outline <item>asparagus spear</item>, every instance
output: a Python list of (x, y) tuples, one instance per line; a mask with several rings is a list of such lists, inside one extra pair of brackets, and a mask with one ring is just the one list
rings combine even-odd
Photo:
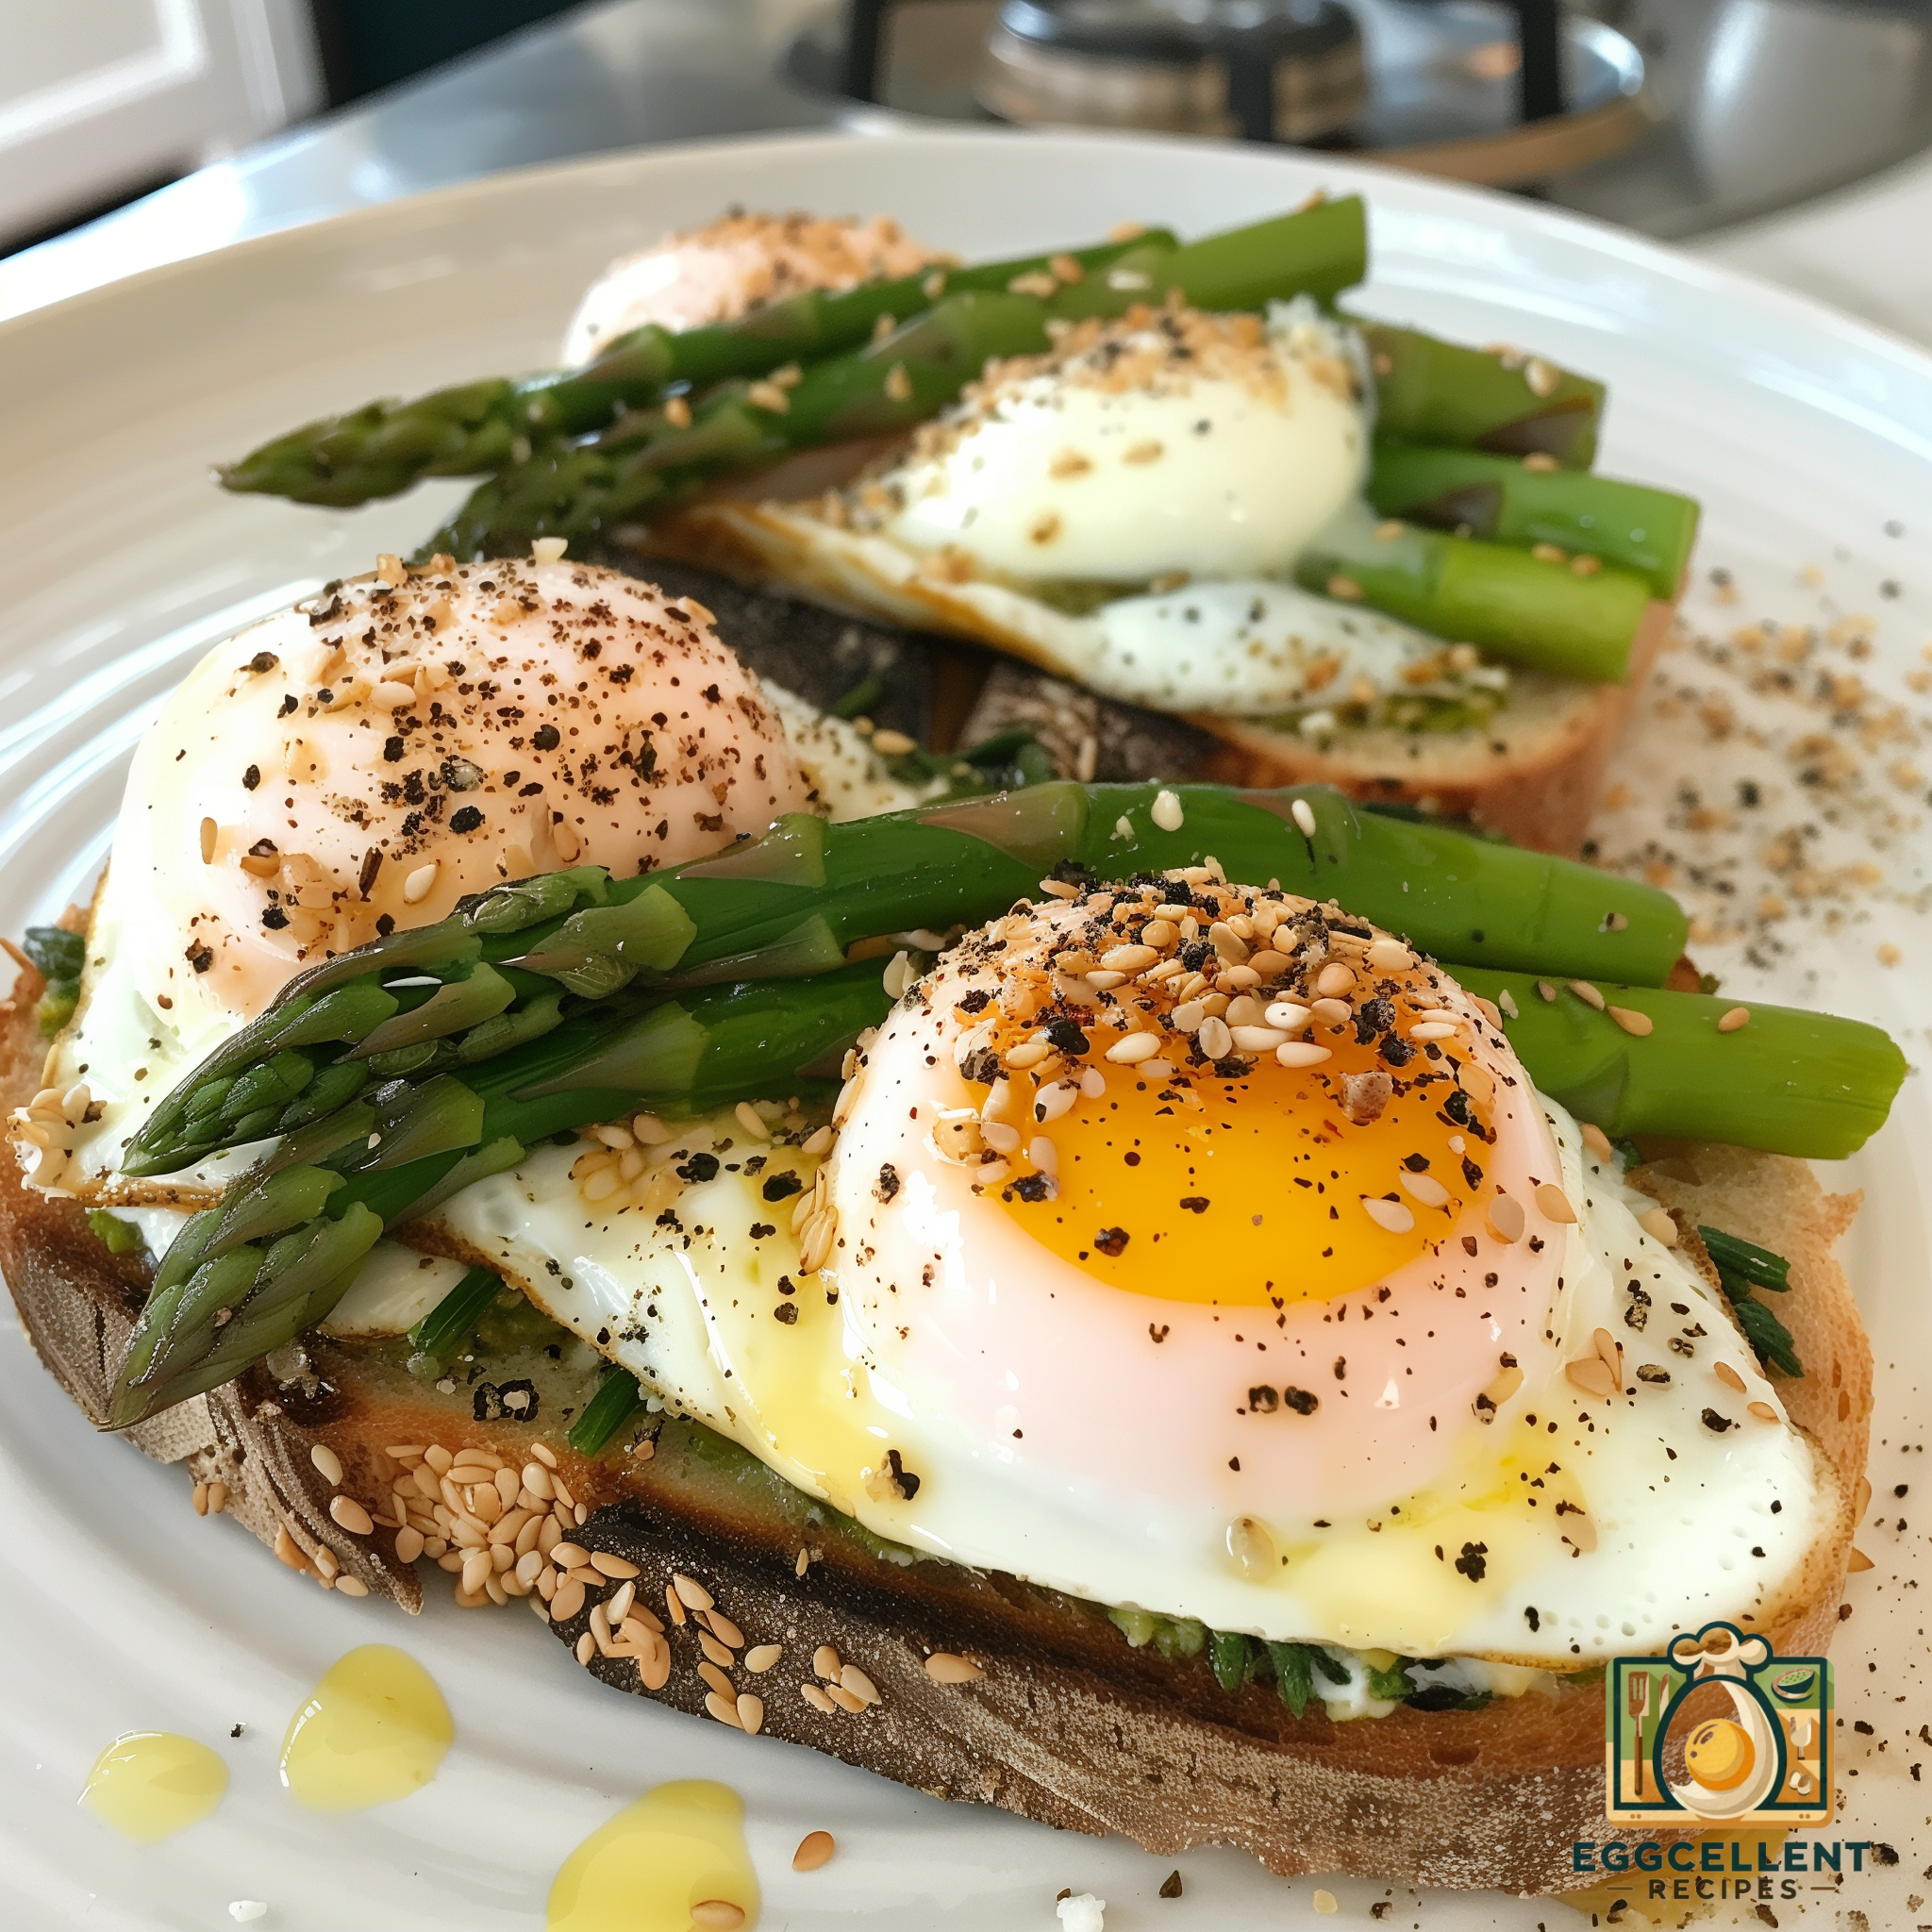
[(584, 444), (546, 443), (481, 485), (422, 550), (468, 557), (519, 554), (539, 535), (588, 539), (660, 511), (683, 494), (721, 473), (747, 468), (792, 450), (906, 430), (943, 408), (991, 358), (1044, 351), (1050, 324), (1075, 316), (1114, 315), (1173, 292), (1205, 309), (1254, 308), (1301, 292), (1326, 294), (1362, 275), (1366, 248), (1362, 204), (1350, 197), (1175, 248), (1168, 239), (1144, 240), (1106, 272), (1063, 284), (1041, 276), (1042, 288), (954, 292), (881, 341), (805, 368), (790, 391), (774, 395), (771, 385), (723, 384), (698, 400), (694, 419), (660, 409), (634, 412)]
[(1700, 509), (1693, 498), (1574, 470), (1539, 470), (1514, 458), (1472, 451), (1384, 443), (1376, 446), (1368, 496), (1382, 516), (1406, 518), (1483, 540), (1520, 545), (1552, 544), (1640, 573), (1649, 580), (1652, 595), (1668, 601), (1677, 594), (1695, 538)]
[(110, 1405), (110, 1426), (121, 1428), (225, 1381), (327, 1317), (383, 1230), (427, 1210), (449, 1179), (487, 1152), (498, 1172), (544, 1137), (642, 1107), (705, 1108), (745, 1097), (799, 1090), (837, 1065), (843, 1049), (890, 1008), (877, 961), (827, 974), (810, 985), (737, 985), (655, 1007), (634, 1000), (599, 1008), (460, 1079), (376, 1097), (376, 1118), (386, 1130), (356, 1136), (322, 1164), (261, 1164), (229, 1187), (219, 1207), (191, 1219), (158, 1266), (156, 1288), (130, 1339)]
[(913, 319), (942, 294), (1011, 292), (1015, 284), (1056, 286), (1055, 314), (1115, 313), (1136, 298), (1158, 300), (1169, 286), (1182, 286), (1204, 307), (1257, 307), (1274, 295), (1305, 290), (1325, 300), (1362, 278), (1366, 265), (1366, 223), (1358, 197), (1348, 197), (1181, 247), (1165, 229), (1091, 247), (874, 282), (842, 292), (808, 291), (753, 311), (739, 321), (674, 333), (651, 324), (619, 338), (582, 369), (459, 385), (408, 401), (373, 403), (276, 438), (220, 473), (225, 487), (341, 508), (400, 492), (425, 475), (486, 475), (532, 460), (532, 443), (576, 437), (608, 425), (621, 410), (645, 408), (670, 389), (759, 377), (791, 362), (812, 362), (867, 343), (882, 318)]
[[(1873, 1025), (1834, 1016), (1702, 995), (1591, 982), (1605, 1010), (1559, 979), (1458, 968), (1461, 983), (1500, 1007), (1507, 1034), (1540, 1090), (1614, 1138), (1651, 1134), (1720, 1141), (1806, 1158), (1841, 1158), (1857, 1150), (1884, 1122), (1906, 1072), (1905, 1057), (1888, 1035)], [(1746, 1024), (1723, 1031), (1719, 1023), (1739, 1009), (1749, 1012)]]
[[(619, 410), (650, 405), (669, 387), (762, 376), (790, 361), (820, 358), (864, 343), (883, 317), (908, 318), (932, 306), (935, 289), (1005, 291), (1014, 279), (1051, 275), (1050, 258), (1037, 257), (872, 282), (842, 292), (808, 291), (753, 310), (739, 321), (675, 332), (649, 324), (616, 340), (582, 369), (461, 384), (404, 401), (382, 401), (313, 423), (272, 441), (218, 473), (224, 488), (341, 508), (401, 492), (424, 476), (485, 475), (519, 461), (536, 439), (580, 435), (608, 424)], [(1151, 235), (1067, 252), (1085, 273), (1099, 275), (1127, 252), (1174, 242), (1164, 230)]]
[(1335, 521), (1298, 559), (1295, 575), (1305, 588), (1334, 596), (1359, 600), (1446, 639), (1477, 644), (1532, 669), (1596, 682), (1619, 683), (1627, 675), (1630, 652), (1651, 594), (1650, 582), (1636, 572), (1607, 564), (1585, 575), (1560, 561), (1540, 558), (1525, 551), (1400, 523), (1377, 521), (1365, 509), (1353, 508)]
[(481, 1266), (471, 1268), (435, 1307), (408, 1331), (408, 1340), (415, 1352), (438, 1360), (465, 1340), (503, 1289), (502, 1278), (491, 1270)]
[(804, 447), (908, 429), (950, 402), (990, 358), (1043, 350), (1049, 308), (1036, 294), (968, 292), (947, 297), (889, 336), (857, 352), (809, 365), (791, 389), (731, 382), (713, 391), (689, 423), (675, 423), (661, 408), (625, 420), (593, 444), (543, 447), (480, 487), (425, 547), (464, 557), (521, 553), (540, 534), (582, 540), (634, 520), (711, 477)]
[[(1247, 793), (1211, 786), (1175, 788), (1183, 822), (1171, 831), (1154, 821), (1158, 786), (1053, 783), (981, 800), (941, 804), (832, 826), (802, 813), (783, 818), (762, 838), (677, 868), (615, 882), (599, 868), (575, 868), (497, 889), (439, 924), (400, 933), (310, 969), (165, 1096), (128, 1146), (124, 1171), (142, 1176), (177, 1171), (217, 1150), (294, 1128), (353, 1100), (382, 1073), (425, 1078), (479, 1064), (549, 1032), (566, 1019), (564, 1001), (598, 1001), (628, 986), (818, 974), (838, 966), (857, 940), (985, 922), (1028, 893), (1056, 866), (1103, 878), (1193, 864), (1213, 854), (1233, 876), (1341, 903), (1446, 959), (1660, 983), (1682, 950), (1686, 921), (1669, 895), (1574, 863), (1472, 838), (1448, 828), (1360, 813), (1329, 787)], [(401, 1051), (423, 1058), (369, 1069), (371, 1037), (394, 1038), (398, 1011), (414, 1031)], [(461, 991), (482, 974), (510, 984), (516, 1004), (497, 1011), (497, 992), (464, 998)]]
[(583, 1455), (596, 1455), (645, 1405), (636, 1375), (619, 1367), (613, 1367), (604, 1377), (598, 1389), (567, 1433), (570, 1445)]
[(1506, 456), (1548, 455), (1568, 468), (1588, 469), (1593, 460), (1605, 386), (1518, 351), (1472, 348), (1445, 341), (1417, 330), (1370, 321), (1361, 325), (1377, 385), (1376, 434), (1386, 440), (1480, 449)]

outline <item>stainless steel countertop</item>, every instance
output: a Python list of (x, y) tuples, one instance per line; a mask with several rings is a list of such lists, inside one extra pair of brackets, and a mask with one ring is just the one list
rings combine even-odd
[[(857, 133), (895, 120), (878, 110), (854, 110), (787, 86), (776, 74), (781, 48), (824, 0), (608, 0), (532, 27), (448, 67), (208, 167), (98, 222), (0, 261), (0, 320), (159, 264), (190, 258), (258, 235), (508, 169), (625, 148), (769, 130), (845, 126)], [(1817, 296), (1899, 334), (1932, 345), (1932, 153), (1794, 209), (1696, 239), (1689, 250)]]

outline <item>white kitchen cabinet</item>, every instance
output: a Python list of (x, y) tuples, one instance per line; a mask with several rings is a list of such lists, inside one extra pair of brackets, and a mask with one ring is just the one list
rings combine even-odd
[(107, 200), (202, 163), (316, 110), (323, 99), (321, 70), (306, 0), (0, 0), (0, 244)]

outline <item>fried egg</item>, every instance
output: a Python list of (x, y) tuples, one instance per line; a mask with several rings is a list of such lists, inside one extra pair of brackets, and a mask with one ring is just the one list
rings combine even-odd
[(878, 527), (911, 552), (960, 555), (988, 575), (1021, 583), (1076, 580), (1137, 586), (1166, 575), (1226, 577), (1287, 573), (1305, 545), (1357, 495), (1368, 442), (1354, 371), (1339, 333), (1305, 305), (1278, 305), (1271, 318), (1175, 309), (1069, 327), (1050, 353), (998, 364), (938, 422), (917, 435), (907, 457), (879, 480)]
[(600, 863), (621, 876), (704, 855), (792, 809), (845, 817), (914, 803), (855, 727), (755, 678), (717, 638), (704, 608), (614, 572), (567, 562), (503, 561), (347, 581), (216, 646), (170, 698), (134, 757), (108, 874), (93, 907), (82, 1004), (51, 1055), (44, 1082), (75, 1102), (50, 1145), (20, 1148), (37, 1185), (129, 1205), (199, 1199), (235, 1162), (226, 1157), (173, 1182), (110, 1181), (119, 1151), (157, 1099), (308, 963), (387, 932), (443, 918), (463, 894), (558, 864)]
[(754, 679), (713, 634), (708, 613), (623, 575), (580, 564), (502, 561), (343, 582), (317, 600), (258, 624), (203, 659), (171, 697), (135, 755), (111, 862), (146, 883), (122, 908), (142, 995), (192, 1038), (221, 1016), (252, 1016), (302, 966), (396, 928), (443, 918), (464, 894), (559, 864), (600, 863), (622, 875), (699, 856), (807, 805), (808, 790)]
[(570, 368), (589, 361), (613, 340), (649, 323), (673, 331), (736, 320), (752, 308), (808, 290), (843, 291), (867, 280), (904, 276), (955, 258), (915, 242), (889, 218), (855, 219), (739, 212), (612, 261), (585, 294), (566, 331), (561, 360)]
[(1713, 1293), (1637, 1219), (1653, 1205), (1586, 1151), (1573, 1121), (1536, 1094), (1492, 1018), (1443, 974), (1357, 921), (1279, 894), (1227, 888), (1204, 873), (1021, 910), (953, 947), (855, 1056), (832, 1132), (774, 1100), (674, 1130), (648, 1119), (475, 1187), (443, 1209), (445, 1231), (677, 1407), (731, 1436), (790, 1481), (908, 1550), (1007, 1572), (1093, 1600), (1285, 1641), (1571, 1670), (1717, 1617), (1767, 1621), (1842, 1503)]
[(1169, 308), (1064, 327), (1050, 353), (998, 363), (879, 472), (809, 502), (711, 500), (669, 520), (671, 549), (758, 559), (768, 573), (843, 607), (874, 610), (898, 623), (976, 638), (1112, 700), (1208, 718), (1260, 719), (1332, 735), (1341, 722), (1382, 723), (1391, 703), (1441, 698), (1486, 713), (1507, 699), (1510, 673), (1460, 645), (1341, 598), (1314, 595), (1291, 582), (1293, 565), (1309, 541), (1340, 522), (1371, 515), (1359, 499), (1368, 439), (1357, 340), (1348, 329), (1299, 300), (1259, 316)]

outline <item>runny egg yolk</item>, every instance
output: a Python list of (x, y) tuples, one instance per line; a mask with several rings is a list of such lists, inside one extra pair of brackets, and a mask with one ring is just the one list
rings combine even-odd
[[(1108, 1092), (1051, 1123), (1058, 1188), (1051, 1200), (1029, 1200), (1012, 1184), (999, 1190), (1004, 1208), (1031, 1237), (1108, 1286), (1156, 1298), (1241, 1307), (1326, 1299), (1372, 1286), (1454, 1233), (1462, 1208), (1477, 1196), (1485, 1151), (1478, 1125), (1459, 1123), (1442, 1109), (1452, 1084), (1422, 1061), (1420, 1079), (1402, 1079), (1377, 1118), (1357, 1124), (1342, 1105), (1345, 1076), (1387, 1070), (1373, 1045), (1324, 1034), (1332, 1058), (1316, 1068), (1289, 1069), (1264, 1055), (1233, 1079), (1199, 1068), (1180, 1081), (1140, 1079), (1131, 1067), (1108, 1067)], [(1110, 1037), (1096, 1029), (1096, 1058)]]

